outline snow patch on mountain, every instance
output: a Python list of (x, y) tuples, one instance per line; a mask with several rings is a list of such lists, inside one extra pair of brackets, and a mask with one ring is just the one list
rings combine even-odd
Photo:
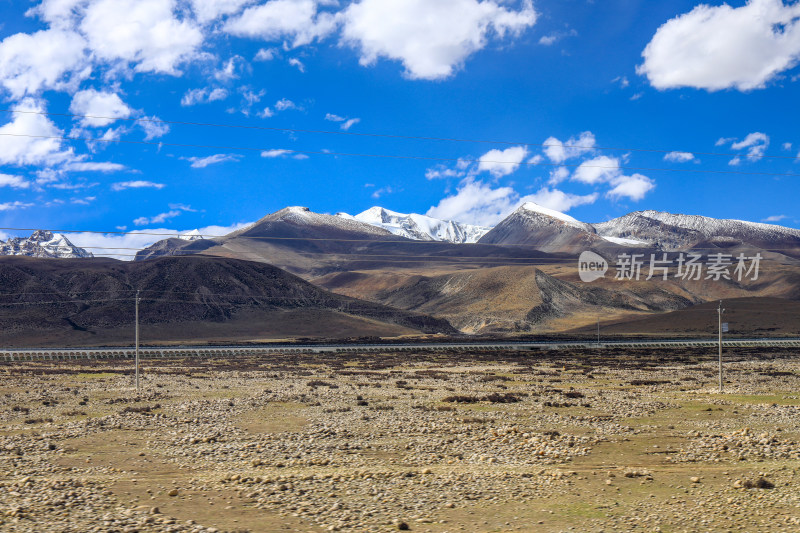
[(92, 253), (73, 245), (63, 234), (42, 230), (37, 230), (28, 238), (18, 237), (10, 238), (4, 242), (0, 239), (0, 255), (8, 255), (50, 258), (84, 258), (93, 257)]
[(475, 243), (492, 228), (438, 219), (424, 215), (400, 213), (376, 206), (354, 216), (342, 212), (336, 215), (346, 220), (360, 221), (388, 231), (395, 235), (415, 240), (430, 241), (440, 241), (454, 243)]

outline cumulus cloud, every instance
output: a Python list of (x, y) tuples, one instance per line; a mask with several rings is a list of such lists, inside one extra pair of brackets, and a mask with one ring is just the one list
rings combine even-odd
[(211, 165), (231, 161), (238, 161), (241, 156), (234, 154), (216, 154), (202, 158), (194, 157), (182, 158), (191, 162), (191, 168), (204, 168)]
[(282, 111), (295, 109), (299, 109), (297, 105), (292, 101), (288, 99), (284, 98), (275, 103), (274, 107), (278, 111)]
[(583, 162), (578, 166), (573, 174), (572, 179), (587, 184), (596, 184), (608, 181), (620, 173), (619, 165), (619, 159), (606, 156), (599, 156)]
[(274, 48), (260, 48), (254, 57), (254, 61), (270, 61), (274, 59), (278, 55), (278, 51)]
[(451, 76), (470, 55), (484, 48), (492, 35), (502, 39), (507, 35), (516, 36), (535, 24), (537, 17), (530, 0), (524, 0), (521, 10), (511, 10), (491, 0), (364, 0), (350, 4), (343, 14), (344, 25), (342, 36), (344, 42), (359, 50), (361, 65), (372, 65), (381, 57), (402, 62), (407, 76), (413, 79), (442, 79)]
[(613, 188), (606, 193), (607, 198), (616, 199), (627, 198), (633, 201), (638, 201), (644, 198), (646, 194), (655, 188), (655, 183), (652, 179), (640, 174), (634, 174), (631, 176), (619, 175), (612, 178), (610, 182)]
[(142, 128), (145, 133), (145, 140), (149, 140), (166, 135), (170, 130), (169, 126), (161, 121), (157, 116), (152, 116), (148, 117), (146, 116), (136, 122)]
[(45, 137), (63, 137), (63, 132), (44, 115), (36, 113), (44, 113), (46, 109), (42, 103), (31, 98), (25, 98), (13, 108), (31, 113), (14, 113), (12, 120), (0, 127), (0, 157), (0, 164), (5, 164), (18, 166), (31, 165), (53, 165), (73, 159), (74, 154), (71, 148), (62, 149), (62, 139)]
[(141, 226), (151, 224), (161, 224), (165, 222), (170, 219), (174, 218), (180, 215), (183, 212), (179, 210), (170, 210), (170, 211), (161, 213), (151, 217), (139, 217), (133, 220), (133, 223), (138, 226)]
[(229, 19), (224, 26), (224, 30), (231, 34), (242, 37), (258, 38), (271, 41), (282, 39), (289, 39), (294, 47), (302, 46), (323, 38), (335, 30), (336, 26), (336, 17), (332, 13), (324, 12), (318, 12), (318, 2), (314, 0), (272, 0), (263, 4), (247, 8), (239, 16)]
[(543, 188), (533, 194), (525, 196), (518, 203), (533, 202), (537, 204), (563, 213), (575, 207), (582, 205), (591, 204), (595, 202), (599, 195), (597, 192), (586, 195), (578, 195), (569, 193), (556, 189)]
[[(753, 162), (760, 160), (764, 155), (770, 143), (770, 139), (768, 135), (760, 132), (754, 132), (747, 135), (743, 140), (739, 141), (735, 138), (721, 138), (716, 142), (716, 146), (730, 145), (731, 149), (737, 151), (744, 151), (743, 155), (748, 161)], [(729, 165), (734, 166), (741, 164), (743, 157), (737, 156), (729, 161)]]
[(497, 178), (508, 175), (516, 171), (528, 154), (527, 148), (523, 146), (517, 146), (502, 150), (492, 149), (479, 158), (478, 167), (479, 172), (487, 171)]
[(298, 153), (292, 150), (282, 149), (269, 149), (261, 152), (261, 157), (268, 158), (272, 158), (291, 157), (299, 160), (308, 159), (308, 155), (302, 153)]
[(765, 218), (761, 221), (770, 223), (773, 222), (779, 222), (787, 218), (789, 218), (785, 215), (774, 215)]
[(596, 143), (596, 139), (592, 132), (588, 131), (582, 133), (577, 137), (570, 137), (565, 143), (554, 137), (550, 137), (543, 143), (545, 155), (554, 163), (561, 163), (567, 160), (579, 157), (594, 150)]
[(225, 15), (229, 15), (237, 13), (246, 5), (254, 3), (255, 0), (191, 0), (192, 8), (198, 21), (202, 23), (208, 23)]
[(77, 115), (87, 115), (80, 118), (80, 123), (85, 127), (101, 127), (113, 123), (116, 119), (129, 117), (131, 114), (131, 110), (116, 93), (88, 89), (77, 92), (73, 97), (70, 107), (70, 112)]
[(432, 217), (447, 220), (454, 220), (465, 223), (486, 226), (493, 226), (507, 216), (513, 209), (519, 197), (512, 187), (500, 187), (494, 188), (489, 184), (471, 179), (464, 179), (458, 188), (455, 194), (442, 199), (439, 204), (430, 208), (426, 214)]
[(664, 155), (663, 160), (671, 162), (686, 162), (694, 160), (695, 156), (689, 152), (673, 151)]
[(742, 141), (732, 143), (730, 147), (734, 150), (746, 150), (746, 156), (749, 161), (757, 161), (763, 157), (765, 152), (769, 145), (770, 139), (766, 134), (758, 132), (749, 133)]
[(228, 97), (228, 91), (223, 88), (199, 88), (187, 91), (181, 99), (181, 104), (183, 107), (223, 100)]
[(305, 73), (305, 66), (299, 59), (295, 58), (290, 58), (287, 62), (292, 66), (296, 67), (301, 73)]
[(23, 178), (19, 176), (0, 173), (0, 187), (8, 187), (16, 189), (26, 189), (30, 187), (30, 183)]
[(786, 4), (781, 0), (750, 0), (740, 7), (732, 7), (727, 4), (716, 6), (700, 4), (689, 12), (671, 19), (660, 27), (642, 53), (644, 61), (637, 69), (638, 73), (647, 77), (652, 86), (658, 89), (691, 87), (713, 91), (730, 88), (746, 91), (763, 87), (778, 74), (796, 65), (800, 52), (800, 6), (797, 2)]
[(153, 72), (177, 75), (179, 64), (195, 57), (203, 40), (203, 32), (190, 20), (176, 18), (176, 2), (172, 0), (97, 0), (88, 4), (79, 28), (85, 36), (92, 51), (97, 58), (111, 62), (122, 62), (132, 64), (137, 72)]
[(112, 184), (111, 189), (114, 191), (121, 191), (127, 189), (149, 188), (160, 189), (164, 188), (166, 185), (161, 183), (157, 183), (149, 181), (143, 180), (136, 180), (134, 181), (119, 182)]
[(79, 82), (90, 74), (85, 48), (86, 44), (83, 38), (76, 32), (50, 29), (29, 34), (19, 33), (5, 38), (0, 44), (0, 82), (13, 98), (20, 98), (27, 95), (34, 95), (45, 89), (61, 89)]
[(25, 209), (34, 205), (31, 203), (26, 203), (18, 201), (8, 202), (0, 203), (0, 211), (7, 211), (19, 209)]

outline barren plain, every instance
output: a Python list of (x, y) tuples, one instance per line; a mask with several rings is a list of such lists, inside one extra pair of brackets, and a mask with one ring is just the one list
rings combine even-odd
[(60, 361), (7, 363), (0, 367), (0, 530), (13, 532), (158, 531), (182, 532), (245, 531), (471, 531), (798, 531), (800, 522), (800, 362), (795, 351), (738, 349), (725, 355), (725, 391), (717, 391), (716, 355), (706, 350), (619, 351), (608, 349), (570, 352), (438, 353), (348, 355), (292, 354), (236, 359), (144, 360), (140, 393), (134, 391), (131, 361)]

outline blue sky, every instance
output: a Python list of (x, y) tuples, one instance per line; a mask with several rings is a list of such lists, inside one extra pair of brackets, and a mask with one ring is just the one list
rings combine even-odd
[[(800, 4), (771, 0), (722, 3), (562, 0), (558, 1), (444, 0), (49, 0), (40, 2), (0, 0), (0, 107), (28, 113), (0, 113), (0, 173), (0, 226), (108, 231), (209, 228), (221, 233), (288, 205), (305, 205), (318, 212), (359, 212), (374, 205), (491, 226), (523, 201), (534, 201), (593, 223), (643, 208), (800, 226), (796, 205), (800, 190), (797, 59), (800, 55)], [(460, 142), (289, 131), (306, 130), (505, 142)], [(91, 242), (140, 244), (144, 241), (109, 237)], [(214, 123), (251, 129), (186, 125), (179, 122)], [(401, 157), (359, 157), (351, 153)]]

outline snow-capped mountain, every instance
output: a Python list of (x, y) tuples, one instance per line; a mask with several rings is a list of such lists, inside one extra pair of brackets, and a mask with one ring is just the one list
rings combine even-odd
[(581, 222), (570, 216), (532, 203), (526, 203), (502, 221), (479, 241), (485, 244), (525, 244), (547, 252), (573, 252), (586, 247), (629, 247), (652, 248), (670, 251), (712, 246), (746, 244), (765, 248), (774, 247), (800, 248), (800, 230), (775, 225), (737, 220), (717, 219), (701, 216), (676, 214), (654, 211), (639, 211), (602, 223), (590, 224)]
[(603, 238), (597, 235), (595, 229), (589, 224), (581, 222), (570, 216), (528, 201), (507, 217), (479, 240), (481, 244), (527, 245), (546, 252), (575, 252), (607, 243)]
[(366, 223), (387, 230), (393, 234), (414, 240), (433, 241), (440, 241), (454, 243), (474, 243), (491, 230), (491, 228), (438, 219), (414, 213), (410, 214), (399, 213), (376, 206), (354, 216), (339, 212), (337, 216), (347, 220), (354, 220)]
[(29, 237), (25, 238), (19, 237), (9, 238), (7, 242), (0, 241), (0, 255), (16, 255), (47, 258), (84, 258), (93, 257), (92, 253), (73, 245), (63, 234), (42, 230), (37, 230)]
[(621, 217), (593, 225), (598, 234), (607, 238), (620, 238), (633, 239), (667, 250), (674, 250), (688, 248), (698, 244), (720, 242), (745, 243), (761, 246), (770, 246), (783, 245), (800, 246), (800, 230), (775, 225), (727, 219), (716, 219), (703, 216), (675, 214), (649, 210), (631, 213)]

